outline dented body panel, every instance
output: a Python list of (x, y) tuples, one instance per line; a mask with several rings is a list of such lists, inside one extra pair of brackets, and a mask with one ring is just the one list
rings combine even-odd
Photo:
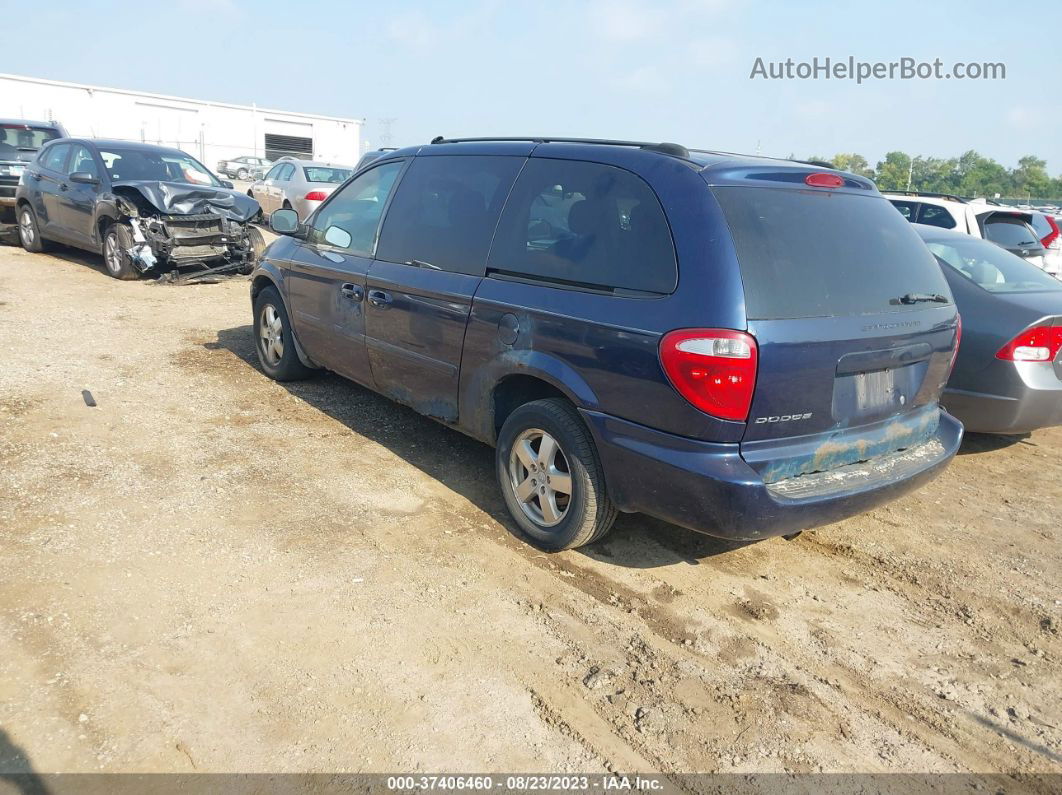
[[(251, 229), (250, 220), (260, 211), (256, 200), (224, 186), (207, 186), (152, 180), (111, 179), (99, 154), (95, 140), (65, 139), (61, 142), (90, 151), (94, 160), (94, 183), (75, 182), (69, 174), (49, 171), (39, 160), (31, 166), (32, 172), (19, 188), (17, 201), (33, 208), (44, 237), (101, 254), (107, 229), (114, 224), (126, 224), (133, 244), (126, 253), (141, 273), (154, 273), (194, 265), (250, 270), (260, 252), (261, 234)], [(173, 152), (165, 148), (121, 143), (123, 147), (135, 147), (141, 151)]]

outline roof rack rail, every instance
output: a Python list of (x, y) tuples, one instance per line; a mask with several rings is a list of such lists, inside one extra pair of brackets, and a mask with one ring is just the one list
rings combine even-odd
[(882, 192), (894, 195), (901, 195), (915, 197), (941, 198), (955, 201), (963, 203), (968, 203), (970, 199), (953, 194), (947, 193), (941, 193), (921, 191), (902, 191), (896, 190)]
[(545, 143), (578, 143), (602, 145), (634, 147), (682, 158), (689, 159), (689, 151), (686, 147), (679, 144), (663, 142), (641, 142), (606, 139), (540, 136), (486, 137), (456, 138), (446, 138), (441, 135), (431, 140), (430, 144), (484, 142), (518, 142)]

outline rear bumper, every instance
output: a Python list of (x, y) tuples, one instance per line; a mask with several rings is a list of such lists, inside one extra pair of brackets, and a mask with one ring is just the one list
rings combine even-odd
[(601, 413), (581, 411), (596, 440), (611, 497), (621, 511), (641, 512), (700, 532), (726, 538), (752, 540), (787, 534), (834, 522), (871, 509), (922, 486), (947, 466), (961, 443), (963, 428), (956, 419), (941, 411), (939, 425), (929, 438), (908, 450), (814, 474), (800, 476), (767, 484), (742, 458), (737, 444), (717, 444), (671, 435)]
[(968, 431), (983, 433), (1012, 434), (1027, 433), (1041, 428), (1062, 425), (1062, 389), (1040, 390), (1026, 388), (1018, 398), (961, 390), (946, 389), (942, 399), (948, 410), (961, 421)]

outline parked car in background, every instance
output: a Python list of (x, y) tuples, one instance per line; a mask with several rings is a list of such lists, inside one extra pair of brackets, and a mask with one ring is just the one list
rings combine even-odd
[(58, 122), (47, 122), (16, 119), (0, 119), (0, 234), (8, 235), (16, 229), (15, 196), (17, 187), (27, 164), (33, 161), (41, 147), (47, 142), (67, 135), (65, 129)]
[(264, 158), (249, 156), (243, 156), (228, 160), (220, 160), (217, 165), (217, 173), (223, 176), (233, 177), (242, 181), (256, 178), (272, 165), (272, 161)]
[(1062, 284), (1025, 260), (986, 241), (958, 233), (920, 225), (915, 228), (943, 268), (962, 318), (962, 344), (943, 399), (948, 411), (958, 417), (969, 431), (1009, 434), (1021, 433), (1062, 423)]
[(261, 205), (263, 215), (268, 216), (272, 211), (283, 208), (294, 209), (304, 221), (337, 187), (351, 175), (353, 170), (349, 167), (306, 160), (285, 159), (276, 163), (262, 180), (256, 181), (247, 192)]
[(793, 533), (861, 512), (926, 483), (948, 463), (960, 444), (962, 426), (938, 405), (957, 347), (958, 317), (946, 280), (913, 229), (865, 178), (785, 161), (689, 150), (674, 144), (525, 139), (437, 141), (383, 154), (344, 184), (302, 225), (294, 210), (278, 209), (270, 218), (278, 238), (252, 276), (253, 332), (261, 367), (282, 382), (305, 377), (317, 366), (328, 368), (496, 447), (496, 473), (505, 503), (522, 537), (548, 550), (578, 547), (607, 534), (618, 511), (639, 511), (712, 535), (748, 540)]
[(1037, 211), (1032, 213), (1031, 225), (1045, 248), (1044, 258), (1042, 268), (1048, 273), (1057, 278), (1062, 277), (1062, 229), (1060, 225), (1061, 219), (1049, 214)]
[(144, 273), (157, 273), (179, 267), (196, 265), (227, 266), (249, 273), (265, 245), (261, 232), (247, 222), (260, 211), (256, 202), (215, 177), (205, 166), (180, 150), (140, 143), (75, 138), (50, 141), (41, 149), (35, 161), (29, 164), (16, 194), (20, 241), (27, 251), (40, 252), (52, 241), (103, 254), (107, 271), (118, 279), (134, 279)]
[(1040, 267), (1044, 265), (1045, 249), (1031, 226), (1033, 213), (990, 203), (982, 199), (968, 200), (954, 195), (911, 192), (885, 192), (886, 196), (908, 221), (953, 230), (976, 237), (989, 240)]
[(378, 149), (365, 152), (358, 161), (354, 169), (356, 171), (361, 170), (364, 166), (389, 152), (396, 151), (396, 148), (392, 147), (383, 147)]

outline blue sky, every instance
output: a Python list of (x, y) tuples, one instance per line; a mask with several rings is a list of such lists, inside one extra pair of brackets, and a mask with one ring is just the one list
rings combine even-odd
[[(22, 2), (0, 1), (19, 16), (19, 34), (5, 39), (0, 72), (366, 119), (366, 137), (379, 146), (382, 118), (392, 118), (393, 145), (425, 142), (434, 136), (546, 134), (676, 141), (691, 146), (786, 156), (858, 151), (874, 163), (888, 150), (949, 158), (972, 148), (1011, 167), (1025, 153), (1044, 157), (1053, 176), (1062, 173), (1062, 47), (1062, 3), (937, 2), (740, 2), (736, 0), (603, 0), (521, 3), (487, 0), (378, 3), (258, 0), (173, 0), (167, 5), (49, 0), (26, 13)], [(748, 78), (755, 59), (848, 58), (868, 61), (921, 60), (1005, 62), (1008, 79), (997, 81), (763, 81)]]

